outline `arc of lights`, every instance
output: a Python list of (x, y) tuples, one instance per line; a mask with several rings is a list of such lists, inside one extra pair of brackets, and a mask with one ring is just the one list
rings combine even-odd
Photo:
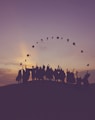
[[(62, 39), (63, 39), (63, 37), (59, 37), (59, 36), (56, 37), (52, 36), (51, 39), (52, 39), (56, 38), (57, 40)], [(71, 44), (74, 46), (76, 46), (76, 43), (74, 42)], [(69, 38), (66, 39), (68, 43), (70, 40)], [(81, 53), (84, 53), (84, 50), (80, 50)], [(43, 40), (45, 39), (40, 39), (41, 42), (45, 41)], [(46, 37), (46, 40), (49, 40), (49, 37)], [(32, 48), (35, 48), (35, 45), (32, 45)], [(85, 65), (89, 67), (91, 65), (89, 64)], [(27, 54), (27, 58), (28, 57), (31, 55)], [(38, 42), (37, 40), (36, 44), (40, 43)]]

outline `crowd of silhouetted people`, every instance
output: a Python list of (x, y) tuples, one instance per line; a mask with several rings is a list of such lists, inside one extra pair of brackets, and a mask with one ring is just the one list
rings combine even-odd
[(74, 73), (74, 71), (70, 72), (72, 71), (67, 70), (65, 74), (64, 70), (62, 68), (61, 69), (59, 65), (57, 69), (56, 67), (54, 70), (48, 65), (48, 66), (43, 65), (42, 68), (40, 65), (40, 67), (38, 66), (34, 67), (33, 65), (31, 69), (28, 68), (19, 70), (18, 73), (17, 78), (16, 76), (16, 81), (18, 81), (18, 83), (24, 83), (24, 84), (28, 83), (28, 82), (30, 78), (31, 75), (31, 79), (32, 81), (37, 80), (43, 80), (54, 81), (68, 84), (68, 83), (80, 85), (89, 85), (88, 78), (90, 77), (90, 73), (88, 73), (88, 70), (86, 73), (83, 78), (82, 78), (78, 76), (78, 72)]

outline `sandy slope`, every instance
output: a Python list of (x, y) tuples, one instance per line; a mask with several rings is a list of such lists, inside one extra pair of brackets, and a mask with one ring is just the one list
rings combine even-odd
[(46, 81), (34, 81), (34, 82), (26, 84), (27, 85), (22, 84), (18, 85), (11, 85), (3, 87), (0, 88), (0, 119), (3, 120), (3, 119), (6, 120), (92, 120), (95, 114), (95, 86), (94, 84), (89, 86), (90, 87), (77, 87), (74, 85), (69, 85), (58, 83)]

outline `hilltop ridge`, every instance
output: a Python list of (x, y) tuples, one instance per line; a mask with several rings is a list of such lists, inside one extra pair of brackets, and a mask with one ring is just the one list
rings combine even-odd
[(62, 119), (69, 120), (69, 119), (73, 120), (77, 119), (77, 120), (81, 119), (85, 119), (88, 120), (92, 118), (90, 117), (93, 117), (95, 109), (95, 92), (94, 94), (95, 88), (95, 84), (92, 84), (87, 87), (81, 86), (77, 86), (70, 84), (65, 84), (48, 81), (34, 81), (27, 84), (18, 84), (10, 85), (3, 87), (0, 88), (0, 110), (1, 116), (0, 118), (4, 119), (8, 119), (13, 120), (11, 119), (18, 120), (45, 120), (57, 120)]

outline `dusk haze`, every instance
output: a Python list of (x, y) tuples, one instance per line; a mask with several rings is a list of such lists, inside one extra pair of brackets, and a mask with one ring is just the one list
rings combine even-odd
[(95, 0), (0, 0), (0, 120), (95, 120)]
[[(16, 77), (19, 69), (21, 69), (26, 66), (28, 68), (32, 68), (32, 66), (36, 66), (36, 65), (40, 66), (45, 65), (47, 66), (49, 64), (53, 69), (58, 67), (58, 65), (66, 72), (67, 68), (68, 69), (75, 72), (77, 71), (81, 72), (86, 71), (92, 71), (92, 73), (91, 82), (95, 83), (95, 75), (94, 77), (95, 69), (95, 1), (93, 0), (0, 0), (0, 86), (3, 86), (8, 84), (17, 83), (16, 81)], [(22, 62), (23, 66), (20, 65)], [(26, 55), (29, 54), (29, 56)]]

